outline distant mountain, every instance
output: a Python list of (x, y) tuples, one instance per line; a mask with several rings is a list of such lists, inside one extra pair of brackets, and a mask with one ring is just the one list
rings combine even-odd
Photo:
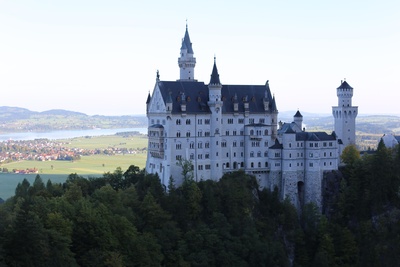
[(147, 119), (144, 115), (132, 116), (127, 115), (121, 116), (106, 116), (100, 115), (90, 116), (83, 113), (59, 109), (55, 109), (41, 112), (31, 111), (24, 108), (2, 106), (0, 109), (0, 132), (27, 132), (29, 131), (38, 132), (60, 130), (75, 130), (99, 128), (124, 128), (147, 127)]
[(54, 115), (71, 116), (87, 116), (89, 115), (79, 112), (71, 111), (60, 109), (53, 109), (51, 110), (40, 112), (40, 114), (47, 115)]

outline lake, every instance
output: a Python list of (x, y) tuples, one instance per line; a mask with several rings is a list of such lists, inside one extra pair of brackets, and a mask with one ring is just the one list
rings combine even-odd
[(65, 130), (61, 131), (41, 132), (28, 132), (14, 133), (0, 134), (0, 141), (13, 140), (25, 140), (44, 139), (48, 139), (52, 140), (59, 139), (65, 139), (86, 136), (94, 136), (109, 135), (113, 135), (120, 132), (124, 132), (137, 131), (143, 134), (147, 134), (147, 128), (118, 128), (116, 129), (100, 129), (78, 130)]

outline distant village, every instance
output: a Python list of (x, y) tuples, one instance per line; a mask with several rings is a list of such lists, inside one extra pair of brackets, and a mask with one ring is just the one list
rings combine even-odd
[[(46, 161), (63, 160), (72, 161), (80, 159), (81, 156), (87, 156), (101, 154), (109, 155), (126, 154), (134, 154), (142, 152), (143, 149), (109, 147), (105, 149), (93, 149), (71, 148), (67, 146), (69, 142), (62, 142), (46, 139), (37, 139), (33, 140), (19, 140), (21, 141), (9, 140), (0, 142), (0, 163), (7, 163), (15, 161), (27, 160), (36, 161)], [(18, 169), (8, 170), (8, 168), (0, 168), (0, 172), (11, 172), (25, 174), (34, 173), (38, 173), (38, 169), (34, 168), (30, 169)]]

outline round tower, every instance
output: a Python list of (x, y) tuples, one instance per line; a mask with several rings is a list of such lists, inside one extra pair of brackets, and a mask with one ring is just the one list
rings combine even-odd
[(358, 107), (352, 105), (353, 89), (346, 81), (342, 81), (340, 86), (337, 88), (338, 106), (332, 108), (332, 112), (334, 117), (335, 125), (335, 132), (338, 137), (341, 141), (343, 143), (344, 147), (350, 144), (355, 144), (356, 140), (355, 134), (356, 130), (355, 125), (355, 121), (358, 114)]
[(300, 131), (304, 128), (302, 128), (303, 117), (301, 113), (300, 114), (299, 109), (294, 116), (293, 119), (295, 124), (299, 127)]

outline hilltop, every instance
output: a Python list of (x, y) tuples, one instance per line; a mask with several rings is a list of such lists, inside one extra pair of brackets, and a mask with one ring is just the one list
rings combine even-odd
[(147, 120), (145, 116), (135, 115), (113, 116), (97, 115), (91, 116), (83, 113), (59, 109), (55, 109), (41, 112), (32, 111), (24, 108), (2, 106), (0, 109), (0, 133), (15, 132), (37, 132), (59, 130), (81, 130), (86, 129), (101, 128), (105, 129), (110, 128), (124, 128), (147, 127)]

